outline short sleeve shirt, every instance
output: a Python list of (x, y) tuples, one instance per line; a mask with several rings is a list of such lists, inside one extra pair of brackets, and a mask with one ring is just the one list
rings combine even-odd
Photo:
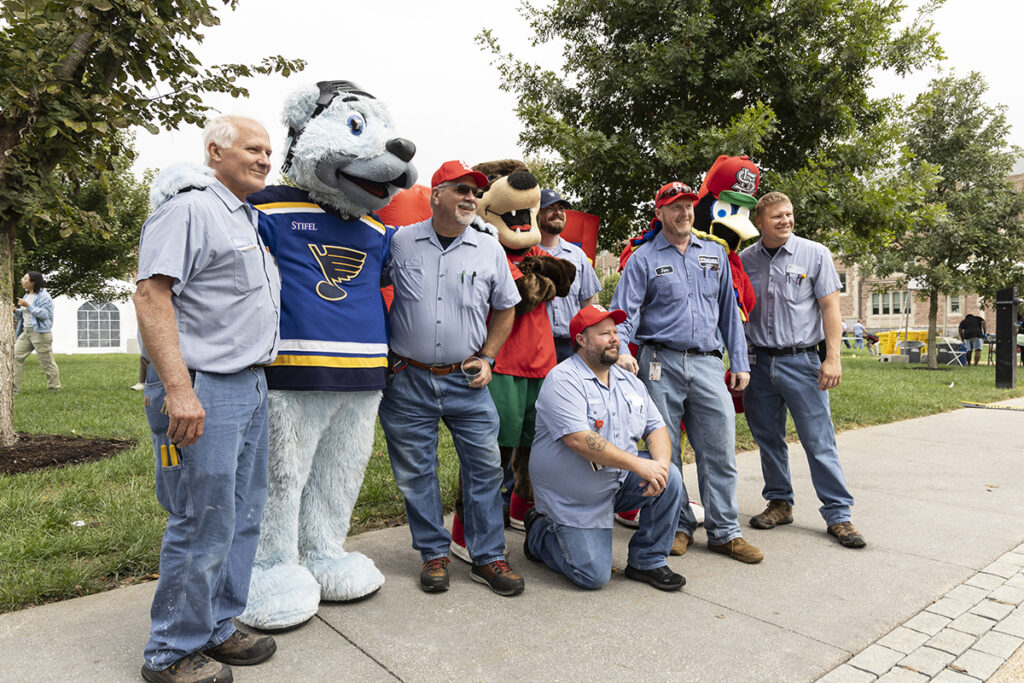
[(601, 285), (589, 258), (581, 248), (559, 237), (558, 243), (553, 247), (538, 246), (552, 256), (570, 261), (577, 268), (575, 277), (567, 297), (557, 297), (547, 303), (547, 310), (554, 337), (560, 339), (569, 338), (569, 323), (573, 316), (580, 310), (582, 302), (587, 301), (601, 290)]
[(459, 362), (480, 351), (487, 334), (487, 316), (490, 310), (504, 310), (515, 306), (520, 300), (504, 251), (495, 238), (468, 227), (446, 247), (442, 246), (433, 227), (432, 219), (399, 229), (393, 240), (384, 281), (394, 284), (394, 299), (390, 310), (391, 348), (395, 354), (427, 364), (447, 364)]
[(665, 424), (642, 382), (632, 374), (616, 366), (610, 368), (608, 387), (604, 385), (576, 353), (558, 365), (549, 373), (542, 386), (536, 404), (536, 431), (530, 458), (530, 473), (537, 509), (557, 523), (578, 528), (610, 528), (613, 523), (613, 498), (628, 472), (609, 467), (595, 471), (590, 461), (577, 454), (562, 441), (562, 437), (580, 431), (596, 431), (612, 444), (635, 455), (638, 451), (636, 442)]
[(143, 226), (140, 240), (137, 282), (159, 275), (172, 278), (172, 300), (178, 328), (178, 341), (185, 364), (189, 369), (222, 374), (234, 373), (252, 365), (266, 365), (274, 360), (279, 345), (280, 281), (278, 270), (257, 232), (257, 212), (252, 206), (238, 199), (219, 181), (204, 190), (180, 193), (157, 208)]
[(638, 343), (656, 342), (677, 350), (715, 351), (722, 348), (722, 341), (729, 353), (731, 369), (742, 372), (750, 371), (741, 320), (727, 255), (722, 245), (692, 235), (684, 254), (669, 241), (662, 230), (654, 239), (635, 251), (625, 266), (609, 307), (625, 310), (629, 317), (618, 327), (622, 345), (619, 353), (628, 353), (627, 340), (635, 339)]
[(830, 250), (823, 245), (792, 234), (772, 257), (760, 240), (741, 252), (741, 260), (755, 290), (758, 304), (752, 312), (746, 330), (749, 343), (759, 346), (773, 348), (814, 346), (824, 339), (821, 311), (818, 300), (841, 289), (841, 282), (835, 268)]

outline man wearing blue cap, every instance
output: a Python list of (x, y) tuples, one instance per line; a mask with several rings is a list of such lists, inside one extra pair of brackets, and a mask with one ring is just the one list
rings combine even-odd
[(557, 361), (560, 362), (573, 355), (573, 346), (569, 331), (569, 322), (582, 307), (596, 303), (601, 286), (590, 260), (580, 247), (559, 237), (566, 226), (566, 211), (572, 206), (553, 189), (543, 189), (537, 221), (541, 236), (540, 247), (552, 256), (570, 261), (576, 268), (576, 276), (567, 296), (554, 298), (546, 305), (554, 337)]

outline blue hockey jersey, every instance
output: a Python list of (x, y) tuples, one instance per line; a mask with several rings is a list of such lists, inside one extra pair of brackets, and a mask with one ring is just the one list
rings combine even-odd
[(259, 211), (259, 231), (280, 270), (282, 285), (281, 296), (280, 349), (276, 361), (265, 370), (269, 387), (274, 389), (303, 390), (354, 391), (382, 389), (385, 384), (388, 345), (387, 316), (380, 287), (382, 269), (388, 257), (395, 229), (367, 216), (348, 222), (315, 204), (304, 190), (285, 186), (271, 186), (247, 198)]

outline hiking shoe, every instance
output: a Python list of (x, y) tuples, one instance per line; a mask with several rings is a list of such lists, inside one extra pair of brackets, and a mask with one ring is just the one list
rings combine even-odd
[(675, 535), (671, 549), (669, 554), (673, 556), (680, 556), (685, 554), (689, 545), (693, 545), (693, 537), (686, 533), (678, 530)]
[(270, 635), (258, 635), (236, 630), (229, 638), (217, 646), (203, 651), (204, 655), (224, 664), (245, 666), (259, 664), (270, 658), (276, 651), (276, 643)]
[(827, 533), (837, 538), (841, 545), (850, 548), (861, 548), (866, 546), (866, 542), (861, 534), (849, 521), (845, 521), (827, 527)]
[(426, 592), (430, 593), (447, 591), (449, 587), (449, 578), (448, 567), (450, 560), (448, 556), (442, 556), (427, 561), (422, 565), (420, 576), (420, 580), (421, 588)]
[(529, 548), (529, 538), (530, 530), (537, 519), (544, 516), (534, 508), (529, 508), (524, 515), (524, 529), (526, 537), (524, 541), (523, 550), (524, 554), (528, 560), (535, 562), (542, 562), (541, 558), (535, 555)]
[(741, 537), (737, 537), (723, 544), (717, 545), (708, 543), (709, 550), (719, 553), (728, 555), (733, 559), (746, 563), (752, 564), (761, 562), (763, 559), (763, 553), (758, 549), (747, 542)]
[(669, 567), (665, 566), (657, 567), (652, 569), (644, 570), (639, 569), (627, 564), (624, 574), (627, 578), (638, 581), (644, 582), (660, 590), (667, 591), (675, 591), (680, 589), (685, 585), (686, 581), (683, 576), (672, 571)]
[(475, 581), (488, 585), (495, 593), (505, 596), (514, 596), (523, 592), (525, 585), (524, 579), (513, 572), (505, 560), (498, 560), (485, 565), (474, 565), (471, 571), (471, 578)]
[(205, 656), (199, 652), (194, 652), (178, 660), (166, 669), (158, 671), (143, 666), (141, 672), (143, 678), (152, 683), (230, 683), (234, 679), (230, 668)]
[(764, 512), (751, 518), (750, 524), (753, 528), (765, 530), (773, 528), (778, 525), (783, 525), (793, 523), (792, 505), (783, 500), (770, 500)]
[(614, 519), (625, 526), (631, 528), (639, 528), (639, 523), (638, 519), (640, 510), (636, 509), (614, 514)]

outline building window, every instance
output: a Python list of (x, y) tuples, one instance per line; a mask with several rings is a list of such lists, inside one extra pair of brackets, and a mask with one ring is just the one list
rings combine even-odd
[(119, 312), (116, 306), (108, 302), (88, 302), (81, 305), (77, 311), (78, 333), (78, 348), (116, 348), (120, 346), (120, 337)]
[(845, 294), (847, 289), (847, 275), (846, 271), (842, 271), (838, 273), (841, 285), (841, 293)]
[(959, 294), (955, 294), (948, 297), (949, 307), (949, 314), (959, 314), (962, 312), (961, 307), (961, 300)]
[(898, 315), (909, 313), (911, 308), (910, 291), (901, 291), (899, 292), (885, 292), (872, 294), (872, 315)]

